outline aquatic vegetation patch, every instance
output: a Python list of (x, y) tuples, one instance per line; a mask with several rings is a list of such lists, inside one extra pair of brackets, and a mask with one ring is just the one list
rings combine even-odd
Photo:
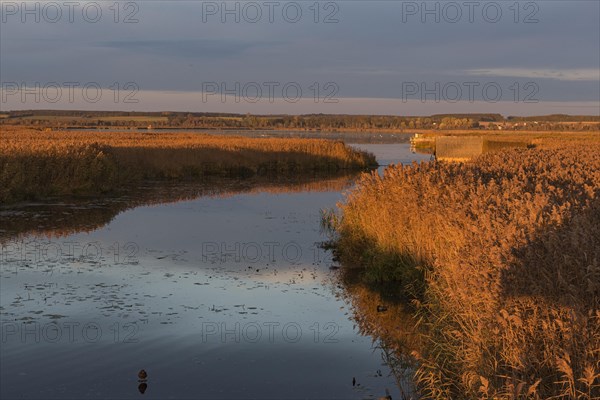
[(333, 173), (348, 170), (360, 170), (376, 166), (375, 158), (370, 154), (352, 149), (340, 141), (309, 139), (253, 138), (181, 133), (100, 132), (48, 131), (3, 128), (0, 146), (0, 201), (4, 203), (66, 195), (94, 195), (106, 192), (148, 179), (185, 179), (202, 181), (209, 177), (250, 177), (260, 175), (275, 174), (292, 176), (318, 172)]
[(422, 395), (427, 398), (548, 398), (591, 399), (600, 397), (600, 149), (599, 143), (553, 140), (541, 143), (537, 148), (504, 150), (479, 156), (469, 163), (449, 163), (439, 162), (387, 167), (383, 176), (366, 173), (340, 206), (340, 215), (328, 218), (336, 233), (336, 251), (343, 264), (362, 268), (367, 282), (393, 283), (412, 294), (423, 345), (411, 353), (416, 365), (415, 378)]

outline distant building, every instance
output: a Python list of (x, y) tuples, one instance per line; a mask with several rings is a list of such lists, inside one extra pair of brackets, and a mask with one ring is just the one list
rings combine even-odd
[(464, 161), (469, 160), (483, 153), (484, 149), (484, 139), (480, 136), (440, 136), (436, 138), (435, 149), (436, 159), (444, 161)]

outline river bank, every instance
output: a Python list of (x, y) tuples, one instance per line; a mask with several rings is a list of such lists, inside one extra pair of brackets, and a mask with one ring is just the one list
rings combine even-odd
[[(149, 375), (144, 397), (158, 398), (199, 396), (209, 398), (275, 398), (335, 398), (354, 399), (377, 398), (389, 391), (394, 399), (401, 398), (395, 378), (369, 333), (360, 331), (351, 318), (349, 303), (337, 294), (339, 269), (329, 253), (318, 245), (328, 238), (319, 230), (320, 210), (334, 206), (356, 179), (355, 173), (326, 179), (317, 174), (302, 174), (296, 178), (279, 175), (275, 178), (257, 177), (243, 179), (213, 178), (205, 183), (175, 181), (133, 186), (124, 193), (74, 201), (62, 197), (52, 201), (27, 202), (0, 208), (3, 223), (0, 239), (3, 261), (0, 267), (0, 321), (7, 332), (0, 357), (1, 398), (140, 398), (138, 372), (143, 368)], [(375, 154), (382, 164), (429, 160), (427, 156), (411, 153), (407, 143), (351, 146)]]
[[(507, 150), (482, 155), (467, 163), (438, 163), (388, 167), (382, 175), (365, 175), (339, 206), (341, 214), (325, 222), (336, 229), (336, 250), (344, 265), (361, 268), (364, 281), (386, 295), (392, 287), (413, 299), (415, 327), (420, 331), (422, 346), (408, 354), (413, 364), (413, 374), (420, 392), (427, 398), (577, 398), (590, 399), (600, 397), (600, 285), (600, 145), (591, 141), (544, 140), (536, 148)], [(405, 328), (393, 339), (386, 339), (401, 352)]]
[(369, 154), (355, 150), (341, 142), (313, 139), (251, 138), (180, 133), (164, 135), (156, 133), (126, 132), (95, 133), (85, 132), (42, 132), (29, 129), (3, 130), (0, 151), (0, 202), (5, 203), (43, 198), (50, 196), (96, 195), (149, 179), (202, 179), (207, 176), (228, 177), (248, 177), (272, 173), (279, 174), (293, 174), (313, 172), (333, 173), (344, 170), (356, 171), (376, 166), (375, 158)]

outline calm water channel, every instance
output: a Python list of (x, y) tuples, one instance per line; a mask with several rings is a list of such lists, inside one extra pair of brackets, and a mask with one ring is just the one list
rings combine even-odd
[[(278, 398), (320, 398), (362, 399), (383, 396), (387, 387), (394, 398), (399, 398), (396, 381), (370, 337), (361, 335), (353, 321), (350, 306), (339, 293), (338, 271), (329, 253), (317, 245), (328, 238), (320, 230), (320, 210), (334, 207), (352, 185), (353, 176), (318, 181), (253, 183), (239, 182), (210, 189), (187, 184), (158, 189), (150, 185), (138, 190), (147, 194), (73, 203), (61, 201), (2, 208), (2, 259), (0, 271), (0, 316), (2, 327), (0, 373), (2, 398), (205, 398), (209, 399)], [(411, 154), (409, 143), (352, 145), (373, 152), (382, 164), (429, 160), (429, 155)], [(149, 373), (146, 382), (139, 382), (138, 373), (143, 368)]]

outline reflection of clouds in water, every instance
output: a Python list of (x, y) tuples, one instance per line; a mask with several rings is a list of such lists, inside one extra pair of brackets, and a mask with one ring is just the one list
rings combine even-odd
[[(104, 250), (100, 257), (33, 260), (16, 256), (3, 260), (0, 270), (2, 282), (0, 318), (4, 327), (9, 322), (16, 330), (3, 346), (3, 371), (21, 370), (33, 375), (45, 363), (59, 361), (60, 366), (36, 381), (11, 377), (9, 386), (3, 385), (3, 394), (28, 393), (35, 395), (60, 384), (65, 393), (87, 393), (90, 386), (101, 397), (114, 397), (132, 390), (132, 380), (140, 390), (149, 390), (131, 374), (142, 366), (152, 374), (151, 396), (165, 397), (182, 392), (201, 375), (205, 395), (216, 397), (225, 393), (231, 398), (245, 393), (261, 397), (276, 389), (283, 396), (363, 398), (373, 394), (379, 395), (394, 384), (377, 353), (372, 353), (371, 338), (356, 331), (348, 318), (346, 301), (336, 293), (338, 271), (330, 271), (330, 256), (324, 253), (314, 256), (315, 243), (326, 239), (319, 233), (319, 209), (333, 206), (342, 196), (329, 186), (326, 192), (287, 191), (204, 198), (177, 203), (137, 208), (121, 214), (101, 229), (71, 235), (43, 243), (96, 243)], [(280, 256), (274, 261), (262, 259), (254, 263), (225, 261), (212, 263), (202, 257), (202, 242), (297, 242), (304, 252), (299, 260), (290, 263)], [(221, 341), (219, 336), (211, 343), (202, 343), (203, 325), (224, 323), (227, 328), (279, 323), (279, 329), (289, 322), (302, 328), (301, 342), (293, 343), (279, 339), (273, 343), (264, 340), (258, 343)], [(40, 342), (21, 341), (22, 322), (40, 337)], [(123, 258), (127, 242), (133, 242), (139, 247), (134, 260)], [(327, 323), (335, 325), (337, 343), (325, 343)], [(61, 328), (62, 336), (57, 343), (50, 343), (49, 324)], [(110, 387), (98, 387), (90, 380), (100, 371), (101, 382), (113, 382)], [(118, 259), (108, 248), (116, 242), (121, 245)], [(69, 326), (77, 323), (73, 343), (69, 338)], [(314, 326), (322, 330), (318, 343), (314, 342)], [(362, 388), (356, 391), (351, 384), (352, 377), (356, 377)], [(91, 379), (74, 380), (72, 370)], [(243, 374), (222, 376), (233, 368)], [(82, 329), (88, 323), (96, 324), (99, 329)], [(78, 230), (81, 225), (76, 224), (64, 229)], [(124, 374), (132, 379), (122, 383)], [(383, 377), (375, 372), (383, 369)], [(101, 368), (104, 359), (109, 365)]]
[[(49, 273), (48, 266), (23, 263), (19, 261), (5, 263), (1, 271), (4, 287), (2, 294), (2, 322), (35, 321), (48, 323), (55, 319), (97, 321), (108, 327), (111, 321), (131, 322), (146, 325), (169, 325), (201, 319), (217, 313), (230, 317), (238, 315), (267, 315), (277, 308), (270, 305), (270, 299), (292, 293), (325, 299), (331, 298), (331, 292), (324, 286), (331, 277), (331, 272), (324, 266), (304, 265), (286, 269), (263, 265), (240, 269), (235, 266), (222, 266), (206, 269), (198, 269), (186, 262), (174, 262), (164, 257), (159, 261), (151, 261), (151, 257), (141, 257), (136, 265), (112, 265), (106, 262), (53, 265)], [(296, 304), (299, 310), (303, 309), (302, 304)]]
[(319, 283), (329, 276), (329, 272), (317, 267), (311, 266), (309, 267), (298, 266), (288, 269), (281, 269), (273, 268), (272, 270), (266, 269), (257, 272), (257, 274), (248, 276), (247, 278), (255, 281), (268, 282), (268, 283), (289, 285), (298, 284), (304, 285), (312, 282)]

